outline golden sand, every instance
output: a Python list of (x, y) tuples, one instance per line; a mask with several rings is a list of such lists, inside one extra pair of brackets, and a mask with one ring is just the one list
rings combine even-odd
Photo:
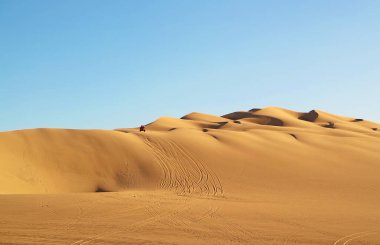
[(333, 245), (378, 244), (380, 236), (380, 124), (359, 119), (334, 115), (317, 110), (305, 114), (275, 107), (231, 113), (221, 117), (199, 113), (191, 113), (179, 119), (163, 117), (146, 126), (146, 132), (139, 132), (138, 128), (109, 130), (32, 129), (0, 133), (0, 227), (0, 244), (270, 244), (329, 244)]

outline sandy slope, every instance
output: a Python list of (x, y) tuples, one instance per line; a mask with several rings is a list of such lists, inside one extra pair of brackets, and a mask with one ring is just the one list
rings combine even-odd
[(179, 119), (163, 117), (147, 126), (147, 132), (141, 133), (136, 129), (98, 130), (36, 129), (0, 133), (0, 194), (0, 242), (6, 244), (246, 244), (375, 244), (380, 241), (380, 177), (380, 124), (353, 118), (338, 116), (317, 110), (306, 113), (300, 113), (280, 108), (270, 107), (232, 113), (221, 117), (199, 113), (191, 113)]

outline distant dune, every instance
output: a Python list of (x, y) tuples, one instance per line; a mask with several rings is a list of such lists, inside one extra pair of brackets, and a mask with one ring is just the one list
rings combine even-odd
[[(300, 112), (274, 107), (229, 113), (222, 117), (194, 112), (179, 118), (162, 117), (146, 126), (146, 132), (139, 132), (138, 128), (124, 128), (108, 130), (35, 129), (0, 132), (0, 194), (1, 207), (0, 242), (19, 244), (83, 244), (92, 243), (105, 244), (138, 243), (211, 244), (373, 244), (380, 239), (380, 190), (380, 124), (357, 118), (339, 116), (318, 110)], [(123, 210), (137, 209), (136, 217)], [(30, 225), (46, 231), (27, 230)], [(52, 222), (56, 228), (43, 225), (47, 222)]]

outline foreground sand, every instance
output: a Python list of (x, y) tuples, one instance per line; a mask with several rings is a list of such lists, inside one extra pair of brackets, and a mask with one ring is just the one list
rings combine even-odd
[(93, 130), (35, 129), (0, 133), (0, 199), (0, 243), (5, 244), (335, 244), (378, 244), (380, 240), (380, 177), (380, 125), (363, 120), (338, 116), (319, 111), (300, 113), (274, 107), (244, 112), (237, 112), (220, 117), (192, 112), (181, 119), (161, 118), (147, 126), (147, 132), (141, 134), (137, 129)]

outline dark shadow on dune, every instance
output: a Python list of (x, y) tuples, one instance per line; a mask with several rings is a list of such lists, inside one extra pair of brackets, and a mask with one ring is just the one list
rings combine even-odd
[(222, 116), (224, 118), (230, 119), (233, 120), (237, 120), (245, 118), (251, 118), (256, 116), (254, 115), (253, 115), (249, 112), (232, 112), (234, 113), (230, 113)]
[(222, 127), (228, 123), (229, 122), (216, 122), (214, 123), (218, 125), (208, 125), (208, 128), (213, 129), (218, 129)]
[(248, 111), (252, 113), (262, 110), (260, 108), (254, 108), (250, 110)]
[(113, 131), (124, 133), (128, 133), (130, 132), (126, 130), (114, 129)]
[(241, 122), (237, 120), (234, 120), (234, 123), (239, 124), (241, 124)]
[(306, 121), (313, 122), (317, 119), (319, 115), (315, 110), (312, 110), (307, 113), (303, 113), (298, 119)]
[(230, 119), (235, 121), (233, 122), (235, 122), (240, 119), (248, 119), (252, 118), (254, 119), (258, 119), (255, 123), (261, 124), (261, 125), (280, 126), (284, 126), (284, 122), (281, 120), (277, 118), (272, 117), (263, 115), (255, 115), (250, 112), (235, 112), (233, 113), (228, 114), (221, 116), (224, 118)]
[(282, 120), (276, 118), (270, 117), (266, 117), (270, 120), (266, 123), (266, 125), (275, 126), (284, 126), (284, 124)]
[(172, 128), (167, 131), (172, 131), (178, 129), (176, 128)]
[(377, 131), (379, 129), (377, 128), (372, 128), (372, 130)]
[(276, 126), (284, 126), (284, 122), (281, 120), (280, 119), (268, 116), (260, 115), (253, 115), (251, 118), (255, 121), (253, 122), (261, 125)]
[(107, 190), (100, 187), (98, 187), (95, 192), (111, 192)]
[(328, 124), (324, 125), (323, 126), (323, 127), (328, 128), (336, 128), (334, 122), (328, 122)]
[(210, 136), (217, 140), (219, 140), (219, 138), (217, 136), (211, 135)]
[(219, 123), (219, 127), (221, 127), (227, 124), (229, 122), (217, 122), (218, 125)]
[[(210, 134), (207, 134), (217, 140), (219, 140), (218, 137)], [(202, 131), (205, 132), (209, 132), (209, 129), (205, 128), (203, 128)]]
[(355, 119), (350, 122), (360, 122), (365, 120), (362, 119)]
[(296, 139), (298, 139), (296, 135), (291, 133), (289, 135)]

